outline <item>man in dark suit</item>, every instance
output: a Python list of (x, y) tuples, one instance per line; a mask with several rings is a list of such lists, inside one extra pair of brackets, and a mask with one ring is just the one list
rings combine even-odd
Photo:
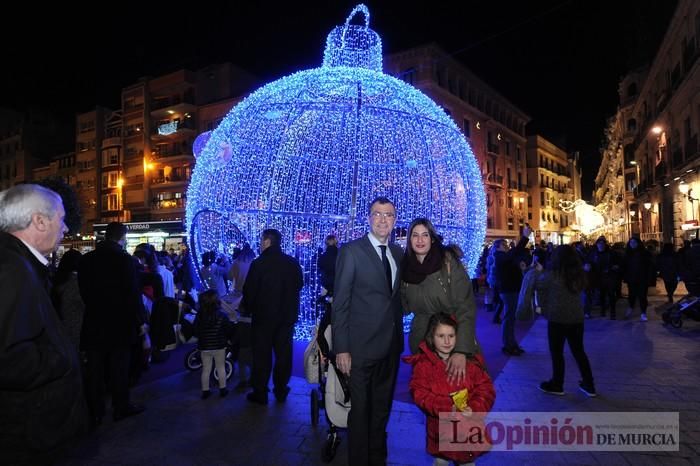
[(339, 370), (350, 377), (351, 408), (348, 422), (349, 444), (349, 465), (378, 465), (386, 463), (386, 427), (391, 409), (393, 392), (398, 366), (399, 356), (403, 349), (402, 313), (399, 292), (399, 265), (404, 252), (400, 247), (389, 242), (396, 220), (396, 211), (392, 201), (380, 196), (371, 203), (368, 217), (370, 233), (341, 247), (336, 267), (335, 290), (332, 313), (333, 349), (336, 353), (336, 363)]
[(78, 355), (63, 328), (49, 295), (49, 275), (47, 255), (53, 252), (67, 230), (64, 223), (65, 212), (60, 195), (39, 185), (21, 184), (0, 193), (0, 453), (0, 462), (4, 464), (53, 464), (57, 459), (57, 453), (86, 428), (86, 412)]
[(123, 223), (113, 222), (107, 225), (104, 241), (98, 243), (96, 249), (83, 256), (78, 274), (80, 293), (86, 307), (81, 335), (81, 345), (87, 354), (87, 379), (88, 403), (94, 424), (98, 425), (104, 415), (105, 381), (105, 370), (109, 370), (109, 381), (113, 410), (113, 419), (117, 421), (142, 412), (143, 406), (132, 404), (129, 399), (129, 371), (132, 345), (139, 341), (139, 335), (145, 332), (143, 303), (137, 283), (137, 272), (134, 260), (123, 248), (126, 241), (127, 228)]
[[(297, 260), (283, 253), (281, 247), (282, 234), (276, 229), (265, 229), (261, 236), (261, 254), (251, 264), (243, 289), (242, 308), (252, 314), (252, 342), (253, 362), (251, 376), (251, 384), (253, 391), (246, 396), (249, 401), (260, 404), (266, 404), (268, 400), (268, 384), (271, 372), (273, 377), (274, 394), (278, 402), (284, 402), (289, 392), (288, 384), (292, 369), (292, 341), (294, 326), (297, 321), (300, 301), (299, 294), (303, 284), (302, 270)], [(275, 355), (274, 372), (272, 366), (272, 355), (273, 349)]]

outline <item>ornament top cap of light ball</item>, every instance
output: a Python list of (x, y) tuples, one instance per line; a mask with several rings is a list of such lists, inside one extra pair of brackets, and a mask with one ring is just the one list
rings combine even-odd
[[(207, 250), (227, 251), (246, 240), (255, 248), (263, 228), (275, 228), (283, 232), (283, 250), (299, 259), (305, 272), (300, 321), (313, 323), (317, 312), (312, 303), (319, 289), (316, 256), (327, 234), (335, 234), (341, 243), (362, 236), (368, 229), (368, 203), (377, 196), (386, 196), (397, 205), (397, 240), (405, 240), (406, 228), (413, 218), (428, 217), (448, 242), (456, 243), (464, 250), (467, 269), (473, 271), (481, 254), (486, 222), (485, 196), (479, 166), (464, 136), (448, 115), (424, 94), (403, 81), (382, 72), (381, 38), (369, 26), (369, 12), (364, 5), (357, 5), (343, 25), (334, 28), (327, 37), (322, 67), (298, 72), (261, 87), (238, 104), (211, 133), (197, 159), (187, 197), (187, 221), (194, 259)], [(349, 24), (357, 14), (364, 15), (364, 25)]]

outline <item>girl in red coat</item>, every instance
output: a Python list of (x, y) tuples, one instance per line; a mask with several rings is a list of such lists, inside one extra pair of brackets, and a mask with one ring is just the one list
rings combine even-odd
[(414, 367), (409, 387), (415, 403), (427, 416), (426, 428), (427, 432), (427, 452), (435, 458), (434, 466), (448, 465), (450, 460), (460, 465), (471, 464), (482, 451), (439, 451), (439, 413), (460, 411), (465, 417), (470, 417), (472, 412), (487, 412), (491, 410), (495, 399), (495, 393), (492, 381), (483, 368), (481, 354), (475, 359), (468, 360), (466, 376), (460, 380), (448, 380), (446, 361), (455, 349), (457, 322), (447, 313), (436, 313), (431, 317), (424, 340), (420, 344), (418, 353), (403, 359)]

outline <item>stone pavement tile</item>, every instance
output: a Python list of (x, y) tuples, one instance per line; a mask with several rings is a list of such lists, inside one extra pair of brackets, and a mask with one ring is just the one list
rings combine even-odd
[(671, 457), (662, 455), (654, 454), (628, 453), (624, 454), (626, 460), (631, 464), (635, 466), (689, 466), (695, 463), (691, 462), (692, 461), (686, 458)]

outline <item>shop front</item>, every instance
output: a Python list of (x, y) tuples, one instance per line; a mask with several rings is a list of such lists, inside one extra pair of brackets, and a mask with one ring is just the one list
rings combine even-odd
[[(157, 251), (163, 250), (167, 251), (172, 247), (176, 252), (180, 250), (180, 245), (186, 242), (187, 235), (185, 227), (182, 221), (156, 221), (152, 222), (141, 222), (125, 223), (127, 230), (127, 239), (126, 250), (132, 254), (137, 245), (143, 243), (148, 243), (153, 245)], [(93, 228), (97, 241), (103, 240), (107, 224), (95, 224)]]

